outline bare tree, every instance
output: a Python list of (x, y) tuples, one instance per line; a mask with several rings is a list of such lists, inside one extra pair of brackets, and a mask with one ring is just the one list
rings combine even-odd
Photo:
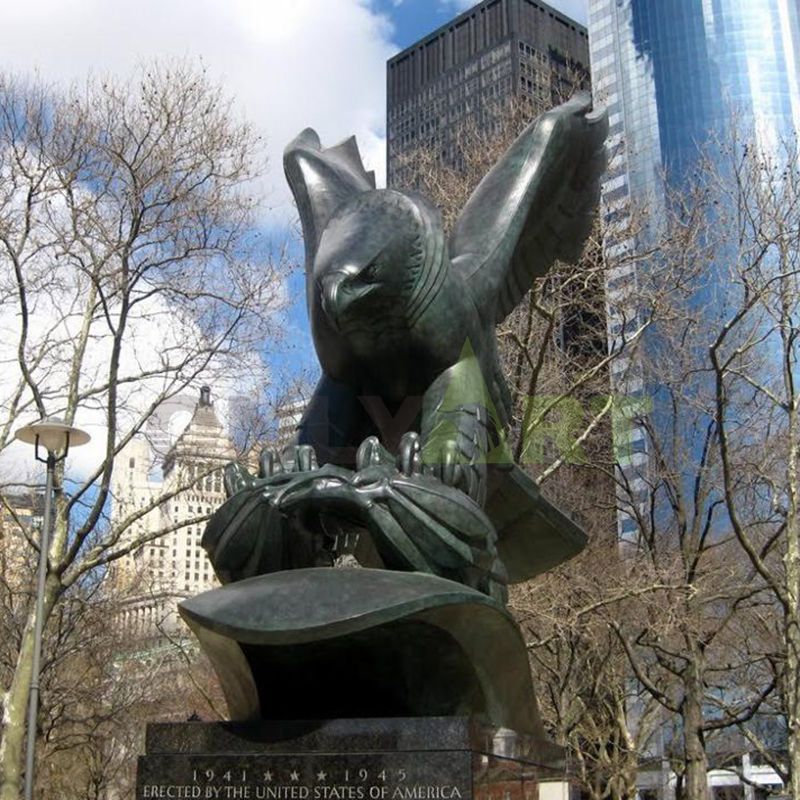
[(800, 171), (796, 142), (783, 141), (782, 147), (734, 146), (729, 149), (724, 170), (710, 171), (713, 191), (720, 197), (726, 276), (731, 285), (728, 312), (708, 346), (708, 362), (712, 376), (720, 479), (720, 502), (724, 504), (727, 522), (755, 575), (771, 592), (779, 637), (773, 663), (785, 722), (788, 751), (786, 761), (772, 760), (787, 781), (794, 797), (800, 797), (800, 508), (798, 501), (798, 470), (800, 466), (800, 397), (797, 384), (800, 328)]
[[(637, 763), (647, 755), (650, 738), (669, 728), (674, 734), (665, 751), (681, 795), (699, 800), (709, 796), (708, 770), (743, 754), (739, 730), (756, 750), (755, 717), (783, 709), (790, 740), (797, 732), (797, 613), (799, 548), (794, 530), (796, 331), (797, 186), (794, 155), (769, 162), (754, 149), (735, 144), (698, 160), (693, 178), (653, 208), (607, 209), (605, 243), (635, 242), (635, 247), (615, 247), (609, 260), (596, 230), (578, 267), (558, 267), (536, 286), (500, 332), (506, 376), (515, 399), (513, 450), (550, 497), (576, 512), (595, 537), (587, 556), (519, 591), (511, 599), (526, 633), (548, 725), (577, 758), (586, 790), (594, 797), (634, 797)], [(408, 158), (410, 182), (433, 197), (451, 224), (472, 188), (526, 120), (526, 109), (519, 105), (488, 130), (463, 129), (457, 169), (441, 165), (437, 152), (421, 150)], [(788, 781), (798, 750), (790, 743), (788, 761), (774, 753), (775, 768)], [(612, 301), (604, 290), (620, 274), (636, 275)], [(618, 392), (633, 392), (617, 397), (608, 387), (611, 369)], [(617, 521), (626, 520), (621, 541), (617, 539)], [(781, 637), (766, 635), (783, 625)]]
[[(94, 425), (95, 450), (81, 474), (61, 468), (56, 477), (57, 500), (46, 582), (44, 622), (51, 627), (74, 586), (163, 531), (136, 532), (135, 523), (167, 499), (156, 495), (112, 524), (107, 515), (116, 455), (141, 431), (160, 404), (198, 382), (235, 382), (250, 369), (260, 372), (262, 342), (275, 333), (274, 312), (284, 303), (280, 267), (257, 234), (253, 182), (262, 164), (258, 138), (204, 74), (178, 64), (145, 67), (128, 83), (94, 80), (65, 92), (7, 77), (0, 78), (0, 315), (4, 384), (0, 407), (0, 452), (6, 449), (22, 420), (58, 413), (70, 424)], [(0, 798), (11, 800), (19, 795), (25, 710), (31, 679), (34, 609), (28, 601), (21, 610), (23, 625), (4, 691), (0, 752)], [(36, 560), (34, 537), (28, 537), (28, 561)]]
[[(145, 722), (157, 716), (161, 720), (184, 720), (193, 715), (217, 720), (224, 703), (208, 662), (186, 638), (174, 639), (166, 631), (138, 629), (121, 623), (128, 602), (141, 602), (140, 588), (129, 597), (119, 591), (119, 585), (89, 576), (66, 592), (51, 616), (45, 647), (40, 720), (40, 766), (36, 776), (37, 793), (55, 800), (79, 800), (129, 796), (134, 786), (136, 757), (143, 751)], [(14, 650), (11, 643), (18, 640), (22, 629), (4, 626), (4, 633), (14, 634), (3, 640), (0, 674), (5, 680), (14, 667)], [(0, 597), (7, 598), (21, 587), (5, 572), (0, 580)]]
[[(599, 609), (620, 603), (619, 584), (609, 584), (613, 570), (597, 568), (599, 554), (605, 568), (619, 560), (614, 540), (616, 506), (613, 479), (607, 469), (614, 460), (610, 432), (612, 419), (626, 399), (612, 397), (609, 384), (610, 366), (637, 347), (649, 323), (645, 314), (640, 325), (628, 325), (610, 350), (607, 346), (605, 285), (608, 276), (599, 221), (589, 236), (582, 257), (576, 265), (556, 264), (547, 277), (536, 281), (524, 300), (498, 330), (500, 357), (513, 402), (509, 444), (517, 462), (523, 464), (549, 498), (576, 516), (592, 534), (590, 551), (570, 564), (512, 592), (509, 606), (523, 627), (546, 728), (560, 744), (567, 746), (583, 789), (593, 798), (633, 798), (641, 739), (653, 728), (644, 721), (635, 731), (626, 722), (629, 679), (624, 652)], [(458, 133), (454, 167), (441, 163), (438, 149), (422, 148), (408, 155), (399, 173), (441, 207), (446, 230), (451, 227), (472, 190), (538, 110), (521, 99), (494, 110), (491, 126), (466, 123)], [(630, 216), (624, 221), (631, 236), (639, 220)], [(631, 261), (645, 256), (631, 253)]]
[(521, 626), (528, 644), (542, 712), (556, 741), (567, 748), (574, 775), (584, 793), (593, 800), (636, 798), (637, 778), (642, 758), (661, 722), (658, 704), (636, 688), (630, 679), (630, 670), (625, 653), (607, 622), (621, 614), (621, 608), (634, 602), (638, 593), (619, 578), (624, 568), (608, 527), (596, 524), (591, 530), (587, 550), (570, 563), (512, 590), (510, 607)]
[[(625, 520), (631, 586), (661, 586), (661, 590), (642, 595), (636, 609), (612, 622), (640, 684), (675, 718), (678, 747), (669, 754), (685, 797), (708, 797), (708, 769), (726, 755), (742, 755), (737, 726), (752, 742), (753, 718), (764, 709), (774, 709), (781, 692), (791, 688), (796, 670), (783, 671), (791, 640), (791, 598), (785, 576), (792, 557), (785, 512), (793, 483), (789, 470), (791, 433), (787, 415), (791, 406), (782, 377), (789, 376), (796, 358), (792, 301), (791, 281), (795, 280), (797, 188), (794, 155), (765, 159), (753, 145), (734, 142), (701, 154), (679, 189), (666, 188), (662, 216), (651, 225), (647, 259), (623, 302), (643, 308), (650, 297), (651, 330), (631, 368), (651, 400), (650, 409), (634, 420), (641, 459), (615, 466), (619, 512)], [(785, 622), (783, 646), (774, 638), (754, 632), (771, 630), (780, 608)], [(786, 778), (791, 771), (787, 763), (777, 771)]]

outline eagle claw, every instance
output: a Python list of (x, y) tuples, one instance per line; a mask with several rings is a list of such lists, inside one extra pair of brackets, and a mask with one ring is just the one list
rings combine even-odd
[(231, 462), (225, 466), (223, 476), (223, 481), (226, 497), (229, 498), (254, 483), (254, 478), (243, 466), (235, 462)]
[(366, 469), (370, 467), (384, 465), (393, 463), (393, 459), (391, 455), (383, 446), (377, 436), (368, 436), (361, 444), (358, 449), (356, 457), (356, 468), (358, 472)]
[(404, 434), (401, 439), (398, 449), (397, 462), (397, 469), (405, 476), (417, 475), (422, 474), (422, 449), (420, 435), (415, 432), (411, 431)]
[(262, 450), (259, 461), (259, 478), (269, 478), (285, 472), (290, 473), (310, 472), (318, 468), (315, 450), (311, 445), (292, 445), (281, 451), (276, 451), (268, 449)]

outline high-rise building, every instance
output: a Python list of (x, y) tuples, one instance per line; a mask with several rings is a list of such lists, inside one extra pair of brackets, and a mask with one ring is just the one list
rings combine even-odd
[(609, 178), (604, 196), (613, 201), (627, 194), (635, 199), (657, 190), (663, 176), (678, 183), (705, 143), (726, 136), (733, 126), (754, 136), (766, 151), (778, 139), (797, 130), (800, 123), (800, 62), (800, 7), (791, 0), (608, 0), (589, 0), (589, 21), (593, 89), (596, 99), (606, 105), (611, 116), (610, 144), (625, 148), (616, 175)]
[(163, 462), (163, 476), (160, 480), (152, 478), (158, 457), (147, 439), (133, 439), (120, 454), (114, 474), (112, 524), (118, 524), (127, 516), (163, 497), (159, 504), (128, 526), (124, 535), (132, 541), (158, 531), (166, 532), (144, 543), (114, 567), (113, 579), (128, 598), (121, 622), (144, 635), (157, 635), (160, 630), (174, 630), (177, 623), (176, 605), (179, 600), (219, 585), (207, 555), (199, 544), (206, 523), (194, 521), (212, 513), (225, 499), (221, 468), (235, 457), (235, 452), (214, 409), (208, 386), (202, 388), (199, 401), (188, 424), (169, 449)]
[(538, 0), (484, 0), (390, 59), (387, 66), (387, 181), (390, 186), (403, 182), (402, 156), (420, 147), (435, 149), (446, 164), (457, 165), (456, 138), (460, 128), (468, 119), (485, 128), (492, 125), (492, 118), (511, 97), (522, 97), (530, 103), (532, 118), (569, 94), (576, 84), (588, 86), (588, 39), (585, 27)]
[(277, 427), (275, 440), (271, 447), (279, 453), (286, 447), (296, 441), (298, 428), (308, 405), (308, 400), (302, 396), (287, 400), (276, 407), (275, 412)]
[[(628, 327), (633, 330), (643, 321), (636, 306), (637, 285), (655, 265), (644, 258), (625, 259), (628, 254), (642, 254), (669, 209), (669, 192), (689, 187), (699, 157), (723, 167), (725, 148), (736, 137), (740, 142), (753, 141), (764, 153), (796, 135), (800, 121), (800, 5), (794, 0), (588, 0), (592, 85), (595, 102), (608, 108), (610, 127), (608, 145), (613, 158), (603, 188), (604, 216), (609, 225), (606, 251), (612, 265), (606, 288), (609, 336), (612, 342)], [(658, 386), (642, 366), (637, 351), (614, 362), (611, 372), (612, 391), (629, 399), (632, 410), (649, 408), (650, 432), (636, 424), (625, 426), (627, 456), (622, 463), (628, 512), (648, 510), (648, 472), (652, 466), (652, 436), (670, 440), (662, 427), (670, 414), (661, 412)], [(781, 783), (769, 767), (751, 765), (745, 753), (740, 769), (748, 780), (741, 784), (733, 771), (712, 773), (716, 796), (759, 797), (754, 785)], [(702, 318), (713, 317), (729, 289), (712, 264), (693, 290), (693, 302), (703, 308)], [(664, 770), (640, 774), (639, 793), (642, 797), (664, 798), (674, 794), (674, 780), (664, 757)], [(692, 434), (694, 421), (704, 413), (700, 402), (682, 410), (682, 419), (670, 418), (671, 431)], [(687, 436), (678, 469), (695, 475), (695, 453), (704, 443)], [(622, 511), (617, 518), (621, 541), (639, 542), (635, 515)], [(640, 209), (646, 209), (646, 221), (631, 238), (624, 223)], [(642, 352), (656, 351), (661, 333), (657, 324), (647, 332)], [(700, 390), (706, 378), (699, 367), (692, 379)], [(664, 754), (656, 741), (651, 755), (656, 763)]]
[[(800, 123), (800, 6), (790, 0), (588, 0), (592, 85), (595, 101), (608, 109), (610, 125), (608, 145), (613, 156), (602, 192), (606, 219), (622, 220), (631, 208), (646, 208), (649, 225), (637, 235), (646, 239), (665, 216), (666, 190), (681, 188), (700, 154), (712, 160), (735, 135), (740, 141), (753, 140), (765, 152), (796, 132)], [(620, 259), (621, 267), (610, 270), (607, 288), (609, 334), (613, 341), (625, 325), (633, 329), (642, 321), (628, 299), (646, 262)], [(633, 356), (617, 359), (612, 369), (612, 388), (618, 395), (633, 399), (653, 394)], [(644, 429), (627, 427), (627, 481), (635, 494), (648, 463), (648, 446)], [(609, 259), (640, 250), (643, 243), (622, 235), (606, 241)], [(706, 295), (698, 299), (707, 309), (714, 305), (713, 298), (727, 291), (711, 274), (704, 277)], [(632, 517), (619, 516), (620, 538), (636, 536)]]
[(37, 535), (43, 523), (44, 503), (44, 494), (40, 487), (36, 490), (7, 489), (0, 493), (0, 583), (13, 592), (28, 590), (32, 585), (36, 563), (30, 541)]

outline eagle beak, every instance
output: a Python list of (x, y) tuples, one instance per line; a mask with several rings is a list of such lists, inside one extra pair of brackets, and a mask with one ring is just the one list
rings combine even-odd
[(341, 272), (336, 272), (325, 276), (321, 280), (321, 285), (322, 307), (324, 312), (334, 326), (338, 329), (337, 320), (341, 310), (340, 303), (341, 302), (340, 293), (341, 285), (347, 276)]
[(322, 308), (335, 330), (340, 331), (343, 316), (347, 315), (350, 307), (372, 293), (376, 286), (372, 284), (364, 286), (353, 281), (359, 273), (357, 268), (348, 266), (325, 274), (319, 280)]

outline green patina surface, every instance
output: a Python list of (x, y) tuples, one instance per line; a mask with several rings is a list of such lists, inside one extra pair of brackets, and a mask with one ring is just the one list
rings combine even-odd
[[(300, 425), (295, 444), (282, 453), (263, 452), (257, 478), (236, 464), (226, 470), (229, 499), (209, 523), (203, 542), (221, 580), (230, 585), (185, 602), (181, 610), (215, 664), (232, 707), (241, 717), (322, 711), (353, 716), (467, 713), (538, 734), (538, 721), (523, 641), (503, 606), (507, 584), (532, 577), (581, 551), (586, 537), (578, 525), (543, 497), (535, 483), (512, 461), (504, 442), (510, 401), (497, 356), (495, 326), (517, 306), (535, 278), (544, 275), (555, 260), (576, 259), (590, 229), (605, 163), (606, 116), (591, 113), (588, 97), (579, 96), (531, 124), (481, 182), (465, 206), (451, 236), (446, 240), (439, 212), (419, 194), (375, 188), (373, 177), (364, 170), (354, 138), (325, 149), (312, 129), (305, 130), (285, 149), (285, 170), (299, 209), (305, 242), (308, 310), (322, 377)], [(321, 679), (330, 672), (343, 675), (333, 696)], [(348, 560), (362, 569), (329, 569)]]

